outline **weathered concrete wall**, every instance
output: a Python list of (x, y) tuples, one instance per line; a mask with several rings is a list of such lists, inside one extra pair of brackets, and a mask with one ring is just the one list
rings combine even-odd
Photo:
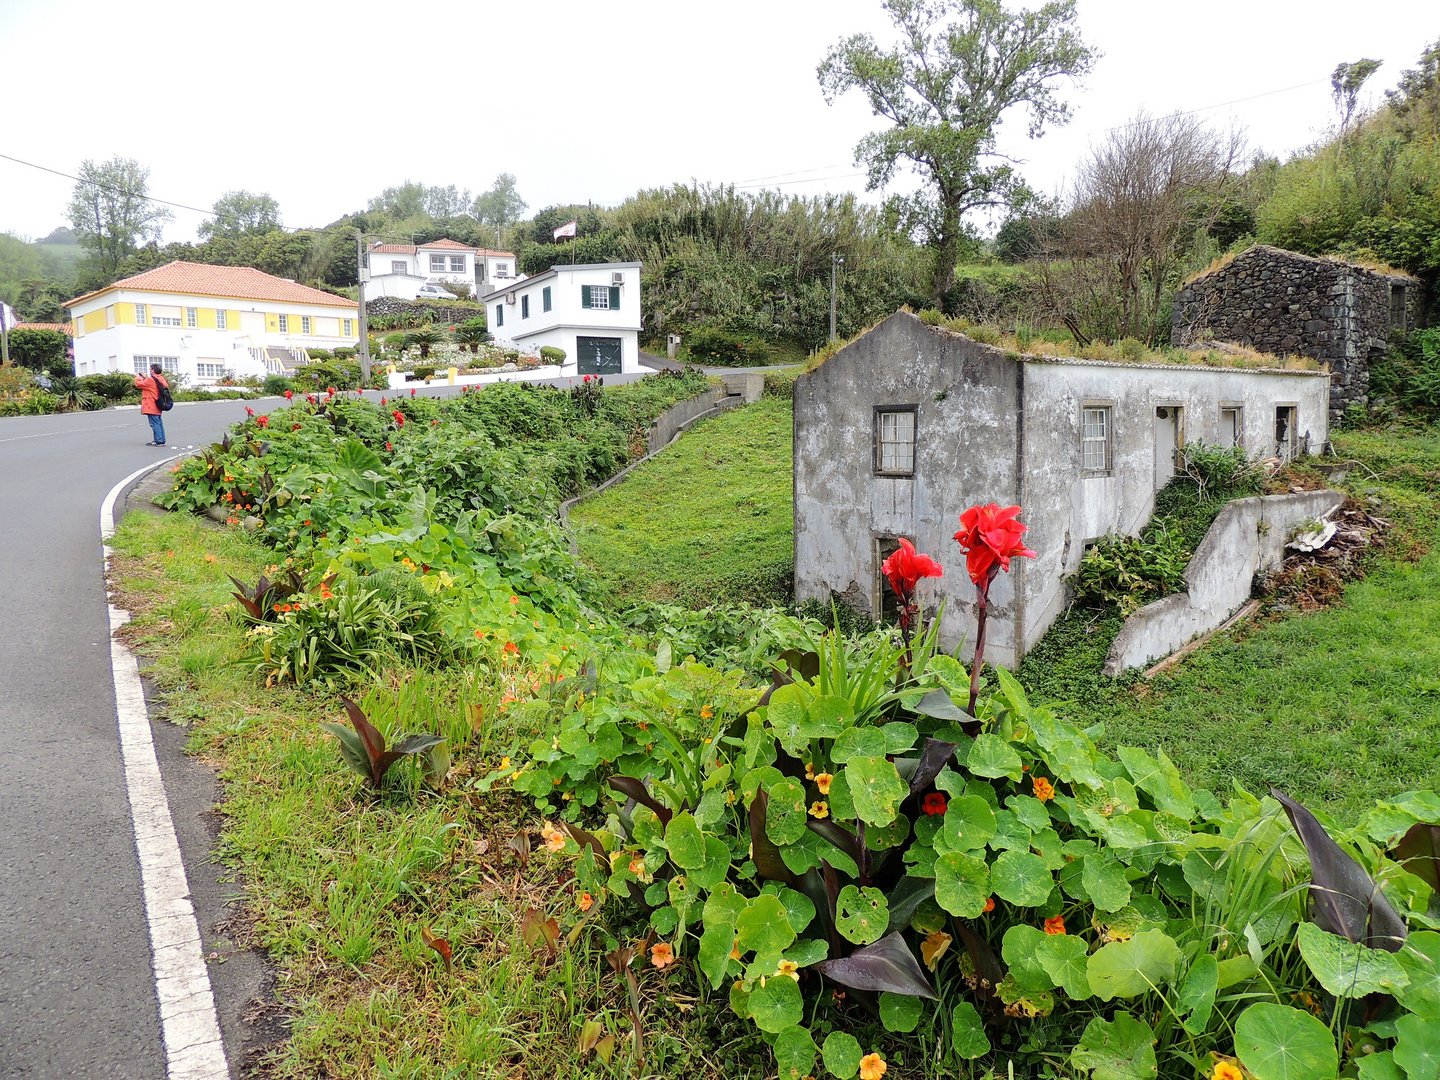
[(1206, 534), (1186, 568), (1187, 590), (1144, 606), (1127, 620), (1111, 647), (1104, 669), (1111, 677), (1169, 655), (1187, 642), (1222, 625), (1250, 597), (1254, 575), (1281, 563), (1292, 528), (1304, 522), (1327, 517), (1344, 502), (1344, 494), (1328, 490), (1236, 500), (1225, 507)]
[[(904, 536), (947, 566), (945, 577), (923, 583), (920, 594), (928, 611), (941, 599), (948, 601), (940, 638), (947, 649), (974, 633), (974, 591), (953, 538), (961, 509), (976, 503), (1016, 503), (1021, 366), (995, 349), (930, 326), (903, 312), (892, 317), (795, 382), (794, 434), (796, 598), (829, 602), (832, 591), (861, 612), (878, 613), (881, 604), (876, 561), (876, 538)], [(873, 444), (876, 406), (915, 406), (917, 410), (914, 478), (875, 476)], [(998, 663), (1013, 664), (1016, 650), (1013, 633), (1014, 581), (1002, 574), (993, 585), (989, 653)]]
[(1332, 373), (1331, 419), (1337, 422), (1349, 404), (1368, 400), (1368, 361), (1384, 352), (1391, 327), (1391, 288), (1397, 284), (1405, 289), (1407, 328), (1422, 325), (1424, 302), (1422, 283), (1406, 275), (1388, 275), (1332, 259), (1314, 258), (1260, 244), (1238, 255), (1232, 262), (1193, 281), (1178, 292), (1173, 308), (1172, 345), (1183, 346), (1209, 338), (1246, 345), (1282, 356), (1301, 355), (1328, 362)]
[[(878, 572), (877, 540), (904, 536), (947, 567), (945, 578), (925, 581), (920, 594), (928, 609), (947, 601), (940, 641), (949, 650), (974, 634), (976, 597), (953, 537), (961, 510), (978, 503), (1021, 504), (1037, 560), (1018, 560), (993, 583), (988, 652), (998, 663), (1010, 665), (1050, 627), (1066, 603), (1064, 576), (1077, 568), (1087, 543), (1112, 532), (1134, 534), (1149, 520), (1157, 487), (1157, 458), (1169, 461), (1178, 437), (1157, 445), (1157, 407), (1179, 412), (1178, 441), (1221, 443), (1221, 405), (1241, 408), (1244, 446), (1255, 457), (1271, 454), (1276, 404), (1296, 406), (1298, 431), (1316, 448), (1327, 438), (1327, 379), (1321, 374), (1021, 357), (926, 324), (906, 312), (888, 319), (795, 383), (794, 432), (796, 598), (828, 603), (833, 593), (861, 612), (879, 613), (884, 595)], [(914, 407), (916, 414), (915, 468), (913, 477), (876, 475), (874, 414), (879, 407)], [(1109, 406), (1112, 418), (1112, 461), (1103, 476), (1082, 473), (1081, 412), (1088, 404)]]
[(648, 451), (652, 454), (673, 440), (678, 433), (696, 418), (712, 410), (727, 398), (727, 389), (722, 385), (703, 392), (696, 396), (682, 401), (663, 412), (652, 424), (647, 436)]

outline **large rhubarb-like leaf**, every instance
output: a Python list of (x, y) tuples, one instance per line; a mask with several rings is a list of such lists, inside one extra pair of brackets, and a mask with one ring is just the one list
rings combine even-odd
[(833, 981), (853, 989), (877, 992), (888, 992), (932, 999), (936, 996), (919, 964), (905, 943), (901, 932), (886, 935), (873, 944), (857, 950), (847, 957), (820, 963), (814, 967)]
[(1306, 850), (1313, 871), (1310, 889), (1314, 922), (1321, 928), (1350, 941), (1391, 952), (1399, 951), (1408, 933), (1406, 925), (1368, 873), (1352, 858), (1341, 849), (1309, 811), (1272, 786), (1270, 792), (1285, 809)]

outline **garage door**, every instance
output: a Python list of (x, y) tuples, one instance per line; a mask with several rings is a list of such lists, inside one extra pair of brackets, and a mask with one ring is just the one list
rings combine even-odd
[(578, 374), (619, 374), (622, 369), (622, 339), (616, 338), (588, 337), (577, 337)]

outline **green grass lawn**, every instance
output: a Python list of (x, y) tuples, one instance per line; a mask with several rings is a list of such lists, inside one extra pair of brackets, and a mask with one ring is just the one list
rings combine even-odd
[(569, 516), (577, 532), (582, 558), (617, 604), (659, 600), (699, 607), (718, 602), (787, 603), (793, 593), (792, 409), (790, 400), (769, 396), (693, 427), (680, 440), (611, 489), (576, 506)]

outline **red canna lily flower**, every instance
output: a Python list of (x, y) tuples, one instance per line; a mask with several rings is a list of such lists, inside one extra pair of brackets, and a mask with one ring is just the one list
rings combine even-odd
[(391, 413), (394, 420), (399, 427), (403, 427), (405, 422), (405, 417), (400, 411), (396, 410)]
[(248, 416), (254, 417), (255, 413), (252, 407), (246, 406), (245, 410)]
[(387, 451), (393, 451), (393, 447), (391, 443), (387, 441), (386, 446)]
[(259, 426), (263, 428), (268, 427), (269, 419), (267, 415), (261, 415), (256, 417), (256, 421)]
[(1036, 552), (1025, 547), (1021, 538), (1028, 528), (1017, 520), (1022, 508), (1018, 506), (1002, 508), (992, 503), (985, 506), (970, 507), (960, 515), (961, 530), (953, 536), (967, 556), (967, 569), (973, 582), (982, 589), (986, 589), (998, 570), (1009, 571), (1011, 558), (1020, 557), (1036, 558)]
[(382, 396), (380, 403), (381, 406), (384, 407), (387, 405), (387, 399)]
[(947, 808), (947, 799), (943, 793), (933, 792), (926, 795), (922, 802), (922, 810), (926, 815), (933, 816), (945, 815)]
[(327, 396), (333, 397), (336, 393), (336, 389), (332, 386), (327, 388)]
[(900, 538), (898, 548), (882, 565), (882, 572), (887, 576), (892, 588), (903, 601), (909, 599), (921, 577), (943, 577), (943, 568), (929, 556), (918, 553), (908, 539)]
[(289, 401), (293, 399), (293, 390), (286, 390), (284, 393), (284, 397)]
[(298, 423), (294, 423), (292, 426), (292, 431), (296, 431), (300, 430), (301, 425)]
[(416, 396), (417, 392), (417, 388), (410, 388), (410, 395), (412, 398)]

